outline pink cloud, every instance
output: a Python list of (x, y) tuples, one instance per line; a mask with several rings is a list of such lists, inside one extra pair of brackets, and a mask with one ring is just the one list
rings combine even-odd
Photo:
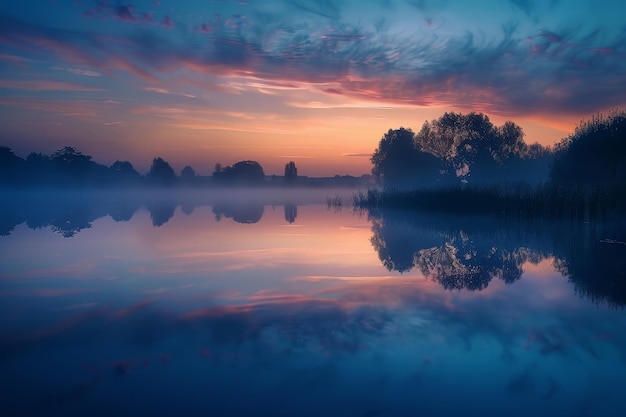
[(29, 81), (7, 80), (0, 80), (0, 88), (19, 90), (38, 91), (71, 91), (78, 92), (82, 91), (86, 92), (97, 91), (103, 91), (102, 89), (75, 84), (65, 83), (67, 82), (51, 81)]

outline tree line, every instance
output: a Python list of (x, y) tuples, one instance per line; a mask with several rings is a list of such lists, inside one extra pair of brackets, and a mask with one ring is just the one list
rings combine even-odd
[(437, 119), (425, 122), (417, 133), (405, 128), (391, 129), (384, 134), (371, 157), (372, 173), (385, 188), (410, 189), (456, 184), (487, 185), (510, 183), (536, 184), (550, 182), (568, 186), (587, 188), (623, 185), (626, 180), (626, 111), (613, 111), (606, 116), (599, 114), (580, 124), (573, 134), (563, 139), (552, 148), (536, 144), (525, 144), (523, 128), (508, 120), (501, 126), (495, 126), (485, 114), (473, 112), (466, 114), (448, 112)]
[(524, 133), (520, 127), (509, 121), (500, 126), (494, 126), (483, 113), (446, 113), (438, 119), (425, 123), (418, 133), (402, 128), (388, 131), (381, 139), (371, 158), (373, 174), (382, 185), (383, 190), (371, 190), (356, 197), (355, 205), (368, 208), (382, 206), (437, 211), (491, 213), (521, 216), (581, 219), (605, 218), (608, 212), (615, 213), (626, 211), (626, 111), (614, 111), (606, 115), (598, 115), (580, 124), (573, 133), (550, 148), (535, 144), (529, 145), (524, 142)]
[(435, 120), (425, 122), (420, 130), (416, 134), (410, 129), (402, 128), (388, 131), (381, 139), (371, 158), (373, 166), (372, 173), (386, 188), (410, 189), (456, 184), (480, 185), (509, 182), (519, 182), (536, 183), (543, 181), (547, 177), (553, 156), (551, 150), (538, 144), (527, 145), (524, 141), (524, 133), (521, 127), (509, 121), (500, 126), (493, 125), (487, 116), (481, 113), (462, 114), (449, 112)]
[[(178, 175), (167, 161), (160, 157), (154, 158), (148, 172), (144, 175), (140, 174), (129, 161), (118, 160), (109, 166), (98, 163), (90, 156), (84, 154), (75, 148), (66, 146), (49, 155), (35, 152), (30, 153), (25, 159), (20, 157), (9, 147), (0, 146), (0, 186), (21, 186), (25, 185), (48, 186), (67, 185), (72, 186), (117, 185), (143, 185), (172, 186), (178, 184), (199, 184), (206, 183), (207, 177), (199, 177), (191, 166), (185, 166)], [(230, 166), (224, 166), (217, 164), (210, 178), (217, 183), (233, 183), (256, 184), (263, 182), (266, 176), (262, 167), (257, 161), (247, 160), (238, 162)], [(297, 177), (297, 169), (294, 162), (291, 161), (285, 165), (284, 181), (293, 182)]]

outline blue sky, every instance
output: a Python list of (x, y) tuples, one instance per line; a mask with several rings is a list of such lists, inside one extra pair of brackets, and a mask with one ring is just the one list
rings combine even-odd
[(0, 1), (0, 120), (4, 128), (0, 141), (23, 156), (32, 151), (50, 152), (64, 145), (73, 145), (106, 164), (122, 158), (145, 170), (154, 156), (162, 156), (178, 170), (190, 162), (199, 173), (209, 173), (215, 163), (230, 164), (242, 159), (258, 159), (269, 173), (280, 172), (287, 160), (294, 160), (304, 175), (369, 172), (369, 156), (386, 129), (404, 126), (418, 130), (423, 122), (449, 111), (482, 111), (497, 124), (510, 119), (524, 127), (528, 142), (553, 143), (571, 132), (578, 121), (596, 112), (623, 106), (626, 102), (626, 7), (621, 1), (552, 0), (468, 1), (451, 0), (309, 1), (298, 0), (240, 1), (171, 1), (43, 0), (24, 2)]

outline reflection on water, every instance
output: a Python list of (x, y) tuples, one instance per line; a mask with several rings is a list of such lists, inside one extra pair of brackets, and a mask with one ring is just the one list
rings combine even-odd
[(105, 193), (90, 196), (58, 195), (20, 196), (13, 205), (3, 204), (0, 251), (0, 414), (4, 415), (325, 415), (358, 416), (537, 415), (615, 416), (626, 410), (621, 388), (626, 381), (625, 293), (626, 229), (620, 224), (515, 223), (483, 218), (459, 218), (391, 212), (356, 215), (349, 211), (329, 212), (323, 203), (327, 193), (283, 196), (252, 195), (117, 196)]
[(284, 206), (285, 220), (290, 224), (295, 222), (297, 217), (297, 205), (293, 203), (286, 203)]
[(262, 203), (254, 202), (240, 204), (222, 203), (214, 204), (213, 211), (216, 221), (220, 221), (223, 217), (230, 218), (238, 223), (247, 224), (256, 223), (260, 221), (264, 212), (264, 206)]
[(424, 275), (438, 282), (446, 289), (484, 290), (495, 277), (511, 284), (522, 277), (524, 264), (536, 264), (544, 260), (554, 258), (553, 262), (556, 270), (568, 277), (578, 292), (597, 301), (604, 301), (616, 305), (626, 305), (626, 223), (597, 224), (570, 222), (545, 222), (495, 219), (491, 217), (453, 217), (391, 211), (379, 211), (370, 215), (373, 234), (371, 241), (386, 269), (404, 273), (416, 267)]

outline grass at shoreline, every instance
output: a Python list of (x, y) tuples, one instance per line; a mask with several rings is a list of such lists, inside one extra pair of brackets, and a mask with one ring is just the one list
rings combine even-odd
[(533, 187), (529, 186), (505, 187), (473, 187), (465, 186), (435, 189), (425, 189), (405, 191), (372, 189), (354, 195), (352, 203), (355, 208), (373, 210), (388, 208), (421, 211), (431, 211), (443, 213), (472, 214), (488, 214), (509, 217), (547, 218), (579, 220), (602, 220), (609, 216), (626, 212), (626, 189), (589, 189), (585, 190), (547, 185)]

